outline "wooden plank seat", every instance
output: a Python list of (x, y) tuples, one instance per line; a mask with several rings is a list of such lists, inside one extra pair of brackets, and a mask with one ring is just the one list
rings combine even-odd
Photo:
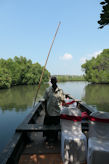
[(61, 131), (61, 129), (60, 125), (55, 125), (47, 126), (40, 124), (24, 124), (20, 126), (16, 129), (16, 132), (37, 132), (50, 131)]
[[(49, 126), (41, 124), (23, 124), (19, 126), (16, 130), (16, 132), (39, 132), (48, 131), (46, 130), (51, 131), (61, 131), (61, 129), (60, 125), (51, 125)], [(82, 122), (82, 130), (88, 130), (88, 126), (86, 125), (88, 125), (88, 121), (84, 120)]]

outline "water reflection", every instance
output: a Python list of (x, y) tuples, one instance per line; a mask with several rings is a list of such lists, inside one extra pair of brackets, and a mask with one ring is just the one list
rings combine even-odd
[(88, 104), (94, 105), (96, 106), (98, 110), (106, 111), (109, 112), (109, 85), (105, 84), (95, 84), (97, 85), (93, 84), (88, 84), (85, 88), (85, 94), (83, 98), (81, 99), (84, 101)]
[(75, 97), (73, 98), (81, 100), (85, 93), (84, 90), (88, 83), (89, 82), (81, 81), (74, 81), (72, 82), (68, 82), (58, 83), (58, 86), (64, 90), (64, 93), (69, 93), (69, 94), (73, 96), (71, 97)]
[[(32, 108), (34, 97), (36, 93), (37, 87), (35, 86), (15, 86), (15, 87), (8, 89), (4, 89), (0, 90), (0, 133), (0, 153), (2, 150), (9, 141), (13, 135), (17, 126), (22, 122), (27, 115), (32, 109)], [(46, 87), (48, 87), (48, 84), (44, 84), (46, 85), (42, 85), (39, 91), (38, 97), (37, 100), (38, 101), (43, 95)]]
[[(3, 132), (1, 133), (0, 134), (0, 152), (8, 142), (9, 140), (13, 135), (17, 126), (23, 121), (27, 114), (31, 111), (35, 94), (36, 94), (37, 87), (35, 86), (16, 86), (10, 89), (4, 89), (0, 90), (0, 132)], [(88, 104), (97, 106), (98, 110), (108, 111), (109, 113), (109, 85), (90, 85), (86, 82), (66, 82), (64, 83), (58, 83), (59, 87), (63, 89), (65, 93), (69, 93), (70, 94), (75, 98), (85, 101)], [(39, 91), (37, 101), (42, 97), (45, 91), (45, 90), (48, 86), (48, 84), (44, 84), (46, 85), (42, 85)]]
[[(17, 112), (21, 111), (25, 111), (27, 108), (32, 106), (34, 99), (34, 98), (37, 88), (36, 86), (16, 86), (10, 89), (6, 89), (0, 90), (0, 107), (2, 111), (9, 110), (11, 111), (14, 110)], [(46, 87), (48, 87), (48, 84), (44, 84), (46, 85), (42, 85), (39, 91), (38, 97), (37, 100), (39, 100), (42, 96), (44, 93)]]

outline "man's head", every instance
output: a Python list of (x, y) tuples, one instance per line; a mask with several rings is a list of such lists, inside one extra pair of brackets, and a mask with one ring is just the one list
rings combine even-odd
[(57, 83), (57, 78), (54, 76), (51, 77), (51, 82), (53, 85)]

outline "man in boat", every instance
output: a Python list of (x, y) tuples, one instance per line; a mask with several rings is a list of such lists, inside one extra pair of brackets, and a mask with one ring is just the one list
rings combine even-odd
[[(52, 125), (56, 125), (60, 124), (60, 112), (62, 104), (63, 102), (64, 104), (65, 95), (62, 89), (60, 89), (57, 85), (57, 79), (54, 75), (52, 78), (51, 76), (51, 82), (52, 86), (50, 86), (50, 87), (46, 89), (44, 96), (45, 102), (45, 112), (44, 125), (48, 125), (48, 126)], [(43, 133), (43, 136), (46, 136), (46, 140), (50, 141), (50, 140), (54, 141), (57, 140), (58, 135), (58, 131), (47, 131)]]

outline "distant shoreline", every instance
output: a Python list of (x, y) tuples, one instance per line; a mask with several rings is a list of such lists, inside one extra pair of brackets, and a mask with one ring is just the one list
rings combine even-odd
[(83, 76), (75, 75), (55, 75), (57, 78), (59, 83), (60, 82), (73, 81), (86, 81)]

